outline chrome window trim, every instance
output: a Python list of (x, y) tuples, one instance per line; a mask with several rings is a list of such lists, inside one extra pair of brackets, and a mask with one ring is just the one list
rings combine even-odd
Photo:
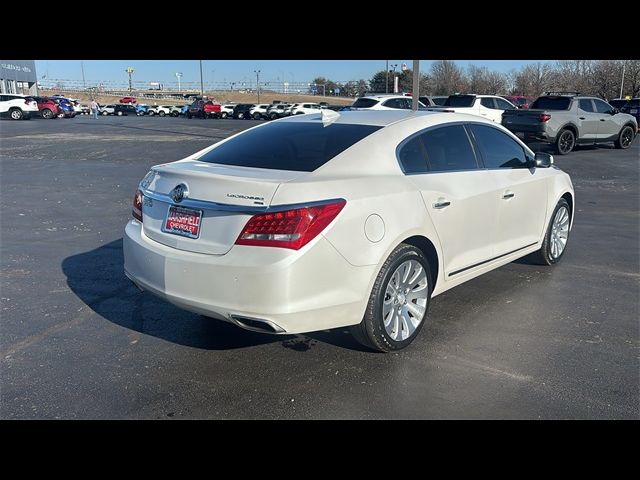
[(209, 201), (187, 198), (178, 203), (174, 202), (172, 198), (167, 194), (163, 194), (139, 187), (144, 196), (174, 206), (183, 206), (183, 207), (213, 211), (232, 212), (239, 213), (256, 214), (273, 213), (300, 208), (318, 206), (343, 201), (347, 201), (343, 198), (335, 198), (324, 200), (305, 202), (293, 204), (285, 204), (266, 206), (251, 206), (227, 204)]
[[(397, 162), (402, 172), (406, 176), (436, 174), (443, 174), (460, 172), (483, 171), (481, 170), (492, 171), (504, 171), (513, 169), (499, 168), (487, 168), (484, 164), (484, 159), (483, 159), (470, 130), (466, 128), (466, 125), (481, 125), (493, 128), (506, 135), (517, 142), (523, 149), (526, 157), (535, 158), (535, 153), (517, 137), (509, 131), (505, 132), (495, 125), (479, 121), (457, 121), (443, 124), (433, 125), (414, 133), (402, 140), (395, 149), (395, 154)], [(462, 125), (471, 144), (476, 160), (478, 167), (473, 169), (448, 170), (444, 171), (429, 171), (410, 173), (405, 172), (399, 157), (400, 149), (414, 137), (422, 134), (428, 131), (453, 125)]]

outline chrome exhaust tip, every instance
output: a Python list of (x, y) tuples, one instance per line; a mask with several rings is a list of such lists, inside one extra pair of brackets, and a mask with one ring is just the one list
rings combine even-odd
[(229, 316), (233, 322), (240, 327), (248, 330), (263, 333), (269, 333), (276, 334), (285, 332), (285, 330), (270, 320), (242, 316), (233, 314)]

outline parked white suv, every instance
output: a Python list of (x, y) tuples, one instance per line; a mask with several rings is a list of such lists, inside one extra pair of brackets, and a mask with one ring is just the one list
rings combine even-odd
[(4, 117), (8, 117), (14, 120), (29, 119), (33, 116), (39, 115), (39, 110), (36, 102), (33, 97), (15, 94), (0, 94), (0, 116)]
[(161, 117), (163, 117), (171, 114), (171, 110), (172, 106), (153, 106), (148, 109), (147, 114), (150, 116), (157, 115)]
[(113, 104), (108, 104), (110, 105), (105, 105), (100, 107), (99, 109), (99, 113), (105, 116), (110, 115), (114, 115), (115, 113), (115, 105)]
[[(412, 97), (394, 94), (381, 94), (379, 95), (375, 95), (360, 97), (352, 104), (351, 108), (355, 109), (378, 110), (393, 110), (404, 109), (408, 110), (412, 109)], [(419, 101), (419, 107), (426, 107), (423, 103)]]
[(502, 115), (505, 110), (517, 109), (517, 107), (502, 97), (491, 95), (480, 95), (466, 94), (464, 95), (450, 95), (442, 106), (429, 107), (435, 111), (442, 111), (460, 113), (466, 113), (481, 116), (493, 121), (501, 124), (502, 120)]
[(258, 104), (256, 105), (250, 109), (249, 113), (250, 117), (256, 120), (267, 117), (267, 111), (271, 104)]
[(315, 103), (303, 103), (293, 108), (291, 114), (296, 115), (316, 113), (321, 113), (322, 108), (319, 104)]
[(229, 117), (233, 118), (233, 114), (234, 108), (236, 104), (224, 104), (222, 105), (221, 106), (220, 117), (224, 119)]

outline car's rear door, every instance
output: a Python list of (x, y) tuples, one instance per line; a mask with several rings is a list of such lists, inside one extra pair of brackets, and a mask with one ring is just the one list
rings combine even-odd
[(547, 183), (544, 169), (530, 168), (526, 151), (523, 146), (509, 135), (497, 127), (490, 125), (472, 123), (467, 126), (479, 153), (486, 173), (490, 176), (492, 185), (497, 186), (493, 196), (497, 210), (497, 225), (494, 243), (494, 256), (497, 257), (518, 251), (538, 242), (544, 229), (547, 207)]
[(473, 269), (493, 256), (493, 243), (497, 222), (497, 201), (494, 193), (496, 188), (489, 172), (480, 169), (469, 137), (462, 123), (432, 128), (410, 138), (403, 143), (398, 150), (398, 156), (403, 169), (420, 191), (429, 214), (437, 231), (438, 239), (442, 247), (445, 278), (449, 280)]
[(593, 106), (592, 99), (578, 99), (578, 124), (580, 131), (580, 140), (584, 142), (584, 141), (588, 140), (592, 142), (596, 140), (597, 137), (598, 127), (600, 116), (596, 114)]

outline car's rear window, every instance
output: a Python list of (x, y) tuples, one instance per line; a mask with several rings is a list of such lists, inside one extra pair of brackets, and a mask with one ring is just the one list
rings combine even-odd
[(447, 98), (443, 105), (451, 107), (472, 107), (474, 103), (476, 97), (472, 95), (452, 95)]
[(380, 126), (340, 124), (335, 124), (325, 127), (319, 122), (277, 122), (247, 131), (221, 144), (199, 158), (200, 161), (217, 164), (280, 170), (288, 170), (312, 172), (354, 144), (381, 128)]
[(357, 108), (370, 108), (377, 104), (379, 100), (368, 98), (359, 98), (353, 103), (352, 107)]
[(571, 103), (571, 97), (538, 97), (530, 106), (531, 109), (556, 110), (567, 110)]

